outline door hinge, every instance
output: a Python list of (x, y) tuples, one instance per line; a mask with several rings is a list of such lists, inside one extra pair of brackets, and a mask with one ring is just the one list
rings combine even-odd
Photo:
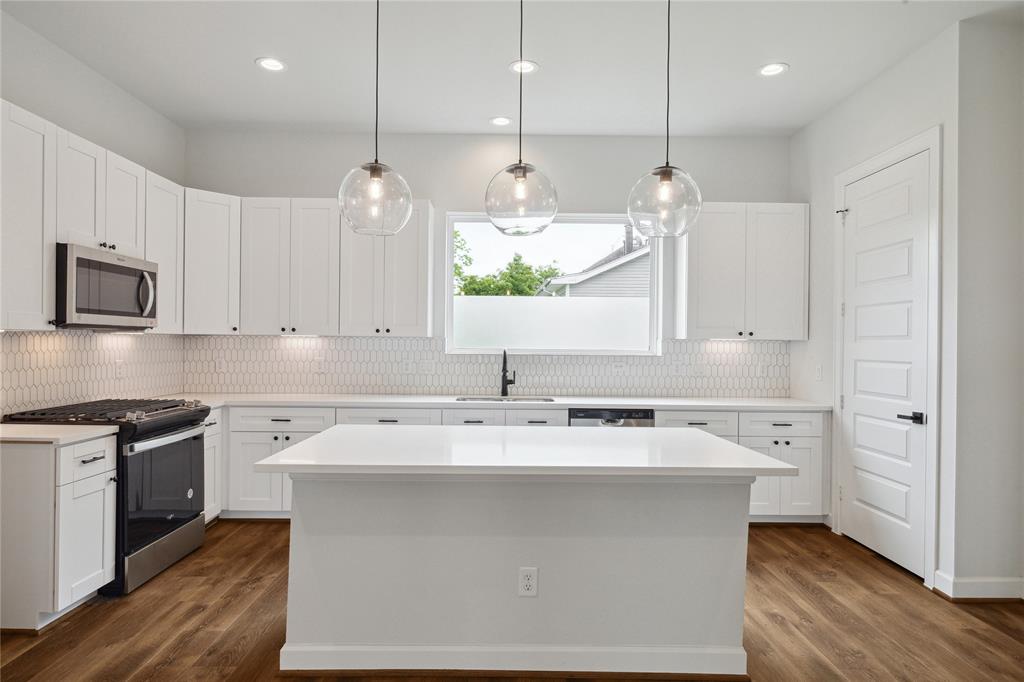
[(844, 409), (845, 405), (845, 397), (844, 395), (840, 395), (840, 410)]
[(841, 303), (841, 307), (840, 312), (841, 316), (845, 317), (846, 306), (845, 305), (845, 301)]
[(842, 501), (843, 499), (843, 486), (841, 485), (839, 486), (838, 487), (838, 492), (839, 500)]

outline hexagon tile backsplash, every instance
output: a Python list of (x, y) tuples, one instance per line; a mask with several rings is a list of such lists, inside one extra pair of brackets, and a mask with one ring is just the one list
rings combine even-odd
[[(239, 336), (174, 336), (61, 331), (57, 332), (7, 332), (0, 334), (2, 377), (0, 412), (10, 412), (108, 397), (144, 397), (175, 393), (295, 393), (488, 394), (497, 392), (500, 364), (499, 355), (445, 355), (443, 338), (388, 338)], [(711, 397), (789, 397), (789, 351), (787, 342), (747, 341), (666, 341), (663, 356), (593, 356), (513, 355), (508, 363), (518, 374), (514, 392), (521, 394)]]
[[(436, 394), (494, 394), (499, 387), (500, 355), (446, 355), (442, 338), (355, 338), (351, 337), (193, 336), (185, 340), (185, 393), (206, 392)], [(787, 342), (717, 341), (667, 341), (662, 356), (596, 356), (514, 355), (509, 357), (509, 368), (517, 371), (516, 394), (712, 397), (789, 397), (789, 350)]]
[(104, 398), (156, 396), (180, 391), (184, 382), (184, 338), (179, 336), (105, 333), (78, 330), (43, 332), (5, 332), (0, 335), (2, 389), (0, 393), (0, 411), (5, 413)]

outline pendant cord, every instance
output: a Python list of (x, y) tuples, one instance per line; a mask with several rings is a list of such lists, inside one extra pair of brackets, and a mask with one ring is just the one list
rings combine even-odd
[(522, 165), (522, 126), (523, 96), (523, 15), (524, 0), (520, 0), (520, 19), (519, 42), (519, 113), (518, 152), (518, 163)]
[(374, 164), (379, 163), (378, 154), (379, 105), (379, 51), (380, 19), (380, 0), (376, 0), (376, 26), (375, 49), (375, 117), (374, 140)]
[(671, 0), (667, 0), (667, 29), (666, 52), (666, 103), (665, 126), (666, 130), (665, 153), (666, 158), (665, 167), (669, 166), (669, 151), (670, 129), (669, 125), (670, 113), (670, 94), (671, 38)]

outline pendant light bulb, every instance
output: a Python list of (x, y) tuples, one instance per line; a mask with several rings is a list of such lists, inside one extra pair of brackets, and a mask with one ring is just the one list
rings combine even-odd
[(670, 100), (671, 0), (667, 0), (666, 83), (665, 140), (665, 163), (640, 177), (631, 190), (627, 200), (627, 215), (635, 230), (648, 238), (676, 237), (684, 235), (696, 221), (702, 207), (702, 195), (697, 184), (689, 174), (669, 163), (670, 127)]
[[(519, 70), (519, 134), (518, 138), (519, 158), (517, 162), (502, 169), (492, 178), (485, 192), (485, 209), (489, 219), (496, 229), (508, 236), (524, 236), (541, 233), (553, 221), (557, 212), (558, 201), (556, 189), (549, 179), (534, 166), (522, 161), (522, 128), (523, 72)], [(519, 63), (523, 63), (523, 0), (520, 1)]]
[(374, 160), (351, 170), (345, 177), (339, 189), (338, 199), (341, 213), (349, 227), (356, 233), (380, 236), (390, 236), (399, 232), (408, 222), (412, 213), (412, 193), (407, 183), (401, 175), (385, 164), (379, 162), (377, 155), (379, 126), (379, 56), (380, 0), (376, 4), (375, 114), (374, 137)]

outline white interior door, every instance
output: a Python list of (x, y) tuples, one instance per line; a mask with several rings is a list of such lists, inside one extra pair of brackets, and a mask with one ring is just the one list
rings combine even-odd
[(927, 410), (928, 374), (928, 241), (930, 218), (929, 152), (922, 152), (845, 186), (844, 250), (843, 387), (842, 435), (844, 452), (841, 476), (841, 531), (920, 576), (924, 573), (926, 430), (932, 427), (904, 418)]
[(286, 198), (242, 198), (241, 203), (241, 252), (240, 325), (242, 334), (276, 335), (288, 332), (289, 306), (290, 231), (291, 209), (290, 200)]
[(336, 198), (322, 199), (291, 199), (290, 331), (298, 334), (334, 336), (339, 333), (339, 304), (340, 220), (339, 207)]

